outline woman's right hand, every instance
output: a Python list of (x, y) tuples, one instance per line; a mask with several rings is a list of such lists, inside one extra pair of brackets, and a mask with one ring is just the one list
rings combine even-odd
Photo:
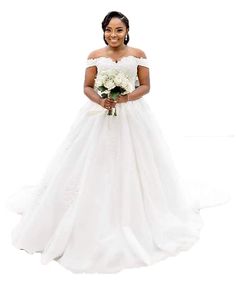
[(108, 110), (115, 107), (116, 103), (115, 101), (109, 98), (104, 98), (106, 99), (101, 99), (100, 105), (106, 109), (108, 109)]

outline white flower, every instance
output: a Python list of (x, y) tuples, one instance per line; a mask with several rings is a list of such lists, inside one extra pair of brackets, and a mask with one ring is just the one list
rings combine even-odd
[(111, 80), (106, 80), (104, 83), (104, 87), (105, 87), (109, 90), (113, 89), (116, 85), (115, 85), (114, 81), (110, 79)]
[(96, 78), (95, 81), (96, 86), (102, 86), (103, 84), (103, 78), (99, 76), (99, 77)]
[(114, 82), (117, 86), (121, 86), (122, 88), (123, 82), (124, 80), (128, 80), (127, 79), (124, 75), (123, 73), (118, 73), (116, 77), (114, 78)]

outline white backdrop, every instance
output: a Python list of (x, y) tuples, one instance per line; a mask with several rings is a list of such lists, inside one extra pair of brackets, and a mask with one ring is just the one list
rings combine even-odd
[[(0, 81), (1, 162), (1, 185), (2, 203), (9, 194), (24, 185), (37, 182), (54, 152), (61, 142), (77, 114), (78, 109), (88, 99), (83, 93), (83, 83), (86, 58), (91, 51), (104, 46), (102, 35), (101, 23), (105, 15), (112, 10), (117, 10), (125, 14), (130, 20), (130, 40), (129, 45), (144, 50), (150, 62), (151, 92), (144, 98), (154, 110), (181, 172), (186, 175), (222, 185), (223, 190), (230, 190), (233, 195), (236, 184), (234, 178), (236, 150), (235, 145), (236, 125), (235, 102), (236, 54), (235, 30), (236, 22), (234, 1), (226, 0), (213, 1), (207, 0), (190, 1), (178, 0), (130, 2), (121, 0), (114, 3), (106, 0), (94, 1), (55, 1), (51, 0), (31, 1), (17, 1), (9, 0), (0, 2)], [(200, 242), (188, 252), (145, 269), (129, 270), (112, 277), (121, 280), (127, 276), (151, 281), (158, 280), (163, 283), (176, 281), (187, 282), (235, 282), (235, 275), (231, 258), (235, 252), (235, 232), (232, 227), (231, 216), (236, 211), (232, 200), (230, 204), (202, 211), (205, 223)], [(9, 282), (16, 280), (27, 282), (40, 282), (51, 279), (59, 281), (76, 282), (82, 276), (84, 280), (106, 281), (105, 276), (97, 276), (74, 275), (66, 271), (53, 262), (46, 266), (40, 266), (39, 255), (29, 255), (12, 247), (10, 241), (11, 228), (18, 222), (18, 217), (7, 212), (2, 204), (2, 229), (1, 238), (3, 271), (0, 276), (7, 276)]]

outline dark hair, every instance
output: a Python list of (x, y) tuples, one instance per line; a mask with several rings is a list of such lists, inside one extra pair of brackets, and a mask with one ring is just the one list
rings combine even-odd
[[(115, 17), (115, 18), (119, 18), (125, 25), (128, 30), (129, 28), (129, 21), (127, 17), (123, 14), (117, 11), (110, 11), (105, 17), (102, 22), (102, 28), (104, 32), (111, 19)], [(125, 38), (124, 43), (126, 46), (128, 43), (130, 38), (128, 33), (127, 35), (127, 38)], [(105, 39), (105, 35), (103, 35), (103, 38), (106, 44), (107, 45), (108, 45), (107, 41)]]

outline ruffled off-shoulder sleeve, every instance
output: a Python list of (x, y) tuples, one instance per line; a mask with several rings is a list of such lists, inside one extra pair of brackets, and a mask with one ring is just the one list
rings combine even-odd
[(147, 58), (140, 57), (140, 58), (137, 57), (136, 59), (137, 65), (143, 66), (149, 68), (149, 63)]
[(86, 63), (86, 67), (97, 66), (97, 58), (91, 58), (87, 59)]

